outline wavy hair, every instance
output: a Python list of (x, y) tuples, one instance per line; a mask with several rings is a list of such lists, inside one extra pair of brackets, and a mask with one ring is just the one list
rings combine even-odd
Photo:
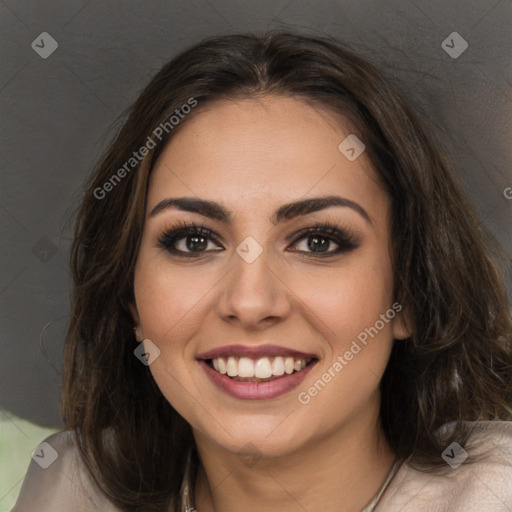
[[(390, 198), (395, 299), (406, 308), (412, 334), (407, 340), (395, 341), (381, 384), (381, 418), (385, 436), (397, 455), (423, 471), (442, 471), (441, 453), (450, 441), (469, 439), (468, 420), (512, 419), (512, 322), (496, 245), (458, 185), (450, 162), (418, 117), (380, 71), (345, 45), (327, 37), (311, 37), (288, 33), (263, 33), (209, 38), (176, 56), (156, 74), (130, 109), (126, 121), (92, 175), (86, 187), (76, 221), (71, 259), (73, 290), (71, 320), (65, 346), (62, 408), (65, 427), (75, 430), (79, 450), (89, 472), (106, 496), (123, 511), (148, 511), (177, 510), (187, 454), (194, 443), (190, 427), (161, 394), (149, 370), (134, 357), (133, 321), (127, 306), (134, 300), (133, 287), (134, 270), (143, 227), (146, 196), (152, 165), (170, 138), (205, 106), (214, 101), (272, 95), (298, 98), (340, 115), (363, 142), (375, 173)], [(192, 100), (198, 105), (172, 129), (155, 131)], [(446, 422), (454, 422), (450, 435), (441, 439), (437, 430)], [(146, 154), (135, 162), (130, 159), (146, 144)]]

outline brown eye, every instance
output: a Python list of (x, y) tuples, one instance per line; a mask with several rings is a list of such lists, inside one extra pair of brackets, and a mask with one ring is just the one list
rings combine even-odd
[(223, 248), (217, 240), (217, 236), (212, 231), (205, 227), (187, 224), (175, 229), (171, 229), (162, 234), (158, 241), (158, 247), (164, 249), (173, 255), (190, 257), (199, 256), (207, 252), (223, 250)]
[[(207, 250), (209, 239), (202, 235), (190, 234), (185, 237), (175, 239), (174, 243), (174, 247), (178, 250), (187, 250), (193, 252), (199, 252)], [(184, 241), (184, 243), (180, 242)]]
[(328, 224), (317, 225), (294, 234), (295, 238), (292, 251), (320, 257), (326, 257), (342, 253), (349, 252), (358, 248), (360, 243), (356, 236), (335, 226)]
[(327, 252), (332, 242), (332, 240), (322, 236), (315, 235), (307, 238), (307, 245), (309, 249), (313, 252)]

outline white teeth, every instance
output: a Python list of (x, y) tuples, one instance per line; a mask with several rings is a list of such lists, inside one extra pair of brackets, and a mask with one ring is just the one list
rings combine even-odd
[(263, 357), (265, 358), (258, 359), (254, 365), (254, 376), (258, 378), (268, 378), (272, 376), (272, 368), (268, 357)]
[(302, 359), (295, 359), (292, 357), (283, 357), (279, 356), (271, 358), (265, 357), (254, 360), (247, 357), (238, 358), (231, 356), (227, 358), (218, 358), (212, 359), (213, 368), (218, 372), (222, 374), (226, 374), (230, 377), (268, 379), (274, 376), (279, 377), (285, 374), (289, 375), (304, 369), (310, 360)]
[(241, 377), (253, 377), (255, 374), (255, 366), (254, 362), (250, 359), (245, 357), (243, 357), (239, 360), (238, 367), (238, 376)]
[(272, 365), (272, 374), (276, 376), (281, 376), (285, 373), (284, 370), (284, 361), (282, 357), (275, 357), (273, 362)]
[(234, 357), (229, 357), (227, 361), (227, 375), (231, 377), (237, 376), (238, 374), (238, 366), (237, 362)]

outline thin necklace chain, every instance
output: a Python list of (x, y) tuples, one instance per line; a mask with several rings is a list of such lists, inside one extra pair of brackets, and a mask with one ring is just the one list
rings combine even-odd
[[(192, 457), (192, 448), (188, 454), (186, 468), (182, 486), (181, 497), (181, 512), (199, 512), (192, 506), (191, 485)], [(377, 493), (372, 499), (370, 503), (363, 508), (360, 512), (373, 512), (377, 506), (382, 496), (400, 467), (402, 461), (398, 458), (396, 458), (383, 484)]]

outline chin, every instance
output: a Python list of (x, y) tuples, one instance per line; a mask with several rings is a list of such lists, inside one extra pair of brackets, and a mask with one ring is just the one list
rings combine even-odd
[(239, 456), (268, 457), (279, 457), (288, 455), (299, 449), (306, 442), (303, 422), (299, 428), (292, 423), (284, 421), (286, 417), (262, 417), (253, 415), (249, 417), (239, 416), (226, 426), (226, 430), (219, 426), (215, 431), (211, 431), (211, 423), (206, 431), (201, 429), (201, 435), (206, 437), (222, 448)]

